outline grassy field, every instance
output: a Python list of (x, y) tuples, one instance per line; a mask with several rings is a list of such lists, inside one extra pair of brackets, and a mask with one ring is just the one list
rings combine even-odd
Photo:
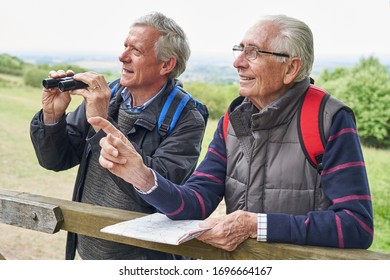
[[(40, 90), (23, 86), (19, 79), (8, 76), (0, 75), (0, 188), (4, 189), (21, 191), (64, 199), (70, 199), (76, 174), (76, 168), (58, 173), (46, 170), (40, 167), (36, 159), (29, 135), (29, 126), (31, 118), (41, 108), (40, 99)], [(390, 169), (390, 151), (364, 148), (366, 162), (374, 205), (375, 225), (375, 240), (370, 250), (390, 253), (390, 177), (387, 173)], [(6, 225), (0, 223), (0, 252), (6, 259), (63, 259), (66, 233), (62, 231), (54, 235), (46, 234)], [(210, 119), (204, 141), (203, 155), (213, 135), (217, 122)], [(72, 101), (72, 107), (76, 106), (81, 100), (77, 99)], [(222, 206), (218, 211), (223, 212)]]

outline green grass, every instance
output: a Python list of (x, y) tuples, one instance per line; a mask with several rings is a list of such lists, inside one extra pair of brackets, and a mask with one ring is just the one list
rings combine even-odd
[(364, 148), (363, 150), (372, 197), (374, 214), (374, 229), (375, 227), (374, 241), (370, 249), (374, 251), (378, 251), (390, 253), (390, 177), (388, 173), (390, 170), (390, 150), (382, 150), (370, 148)]
[[(70, 170), (62, 173), (57, 173), (43, 169), (38, 163), (31, 142), (29, 132), (30, 122), (35, 113), (41, 108), (41, 93), (40, 89), (26, 87), (19, 83), (18, 80), (14, 79), (10, 82), (0, 86), (0, 184), (0, 189), (21, 190), (28, 192), (60, 198), (68, 198), (69, 200), (75, 178), (75, 169)], [(3, 80), (8, 77), (0, 75)]]
[[(41, 93), (39, 89), (24, 86), (20, 79), (3, 75), (0, 76), (0, 188), (5, 189), (22, 191), (60, 198), (70, 199), (76, 174), (76, 168), (63, 172), (57, 173), (41, 168), (38, 163), (30, 140), (29, 131), (30, 120), (41, 107), (40, 97)], [(373, 201), (375, 224), (375, 235), (374, 242), (370, 250), (390, 253), (390, 177), (388, 173), (390, 169), (390, 151), (367, 148), (363, 148)], [(203, 158), (217, 125), (217, 120), (209, 120), (206, 133), (204, 138), (201, 158)], [(79, 104), (80, 100), (72, 100), (71, 109)]]

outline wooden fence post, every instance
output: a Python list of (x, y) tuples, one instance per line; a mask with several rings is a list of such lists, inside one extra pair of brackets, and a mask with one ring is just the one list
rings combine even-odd
[(7, 196), (0, 194), (0, 222), (7, 224), (43, 232), (48, 233), (54, 233), (60, 230), (64, 219), (60, 208), (56, 205), (13, 197)]

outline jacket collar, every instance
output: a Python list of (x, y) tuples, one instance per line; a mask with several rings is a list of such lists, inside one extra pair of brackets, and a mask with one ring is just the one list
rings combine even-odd
[[(231, 113), (229, 115), (234, 130), (237, 136), (251, 135), (253, 130), (254, 131), (274, 128), (291, 120), (295, 113), (301, 97), (306, 91), (310, 84), (310, 79), (307, 78), (302, 81), (297, 83), (284, 94), (261, 110), (259, 111), (248, 99), (240, 97), (235, 100), (230, 108)], [(241, 103), (237, 105), (237, 104), (241, 99)]]
[[(157, 125), (158, 118), (162, 107), (169, 94), (173, 89), (175, 85), (182, 86), (182, 84), (179, 80), (175, 79), (169, 79), (167, 83), (163, 92), (156, 97), (146, 108), (139, 113), (139, 116), (135, 123), (136, 126), (140, 126), (150, 131), (152, 131)], [(120, 93), (123, 91), (123, 87), (117, 89), (116, 95), (112, 99), (109, 106), (108, 112), (109, 116), (116, 120), (118, 119), (119, 106), (123, 103), (123, 99)]]

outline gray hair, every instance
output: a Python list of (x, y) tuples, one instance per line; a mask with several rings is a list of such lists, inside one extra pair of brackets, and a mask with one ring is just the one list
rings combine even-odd
[[(280, 27), (279, 35), (274, 39), (270, 46), (275, 52), (286, 53), (290, 55), (290, 57), (297, 57), (301, 58), (302, 66), (294, 82), (298, 82), (310, 75), (312, 68), (314, 57), (313, 35), (307, 24), (297, 19), (285, 16), (286, 15), (273, 15), (271, 16), (267, 16), (261, 19), (261, 22), (270, 22), (274, 23)], [(279, 61), (286, 61), (288, 58), (279, 57)]]
[(156, 57), (158, 60), (165, 61), (172, 57), (176, 57), (176, 65), (172, 72), (168, 74), (168, 78), (176, 78), (182, 74), (186, 70), (186, 65), (191, 53), (188, 41), (186, 35), (181, 27), (173, 20), (158, 12), (155, 12), (141, 17), (134, 22), (131, 27), (138, 25), (145, 25), (150, 26), (158, 30), (161, 34), (155, 45), (156, 53)]

